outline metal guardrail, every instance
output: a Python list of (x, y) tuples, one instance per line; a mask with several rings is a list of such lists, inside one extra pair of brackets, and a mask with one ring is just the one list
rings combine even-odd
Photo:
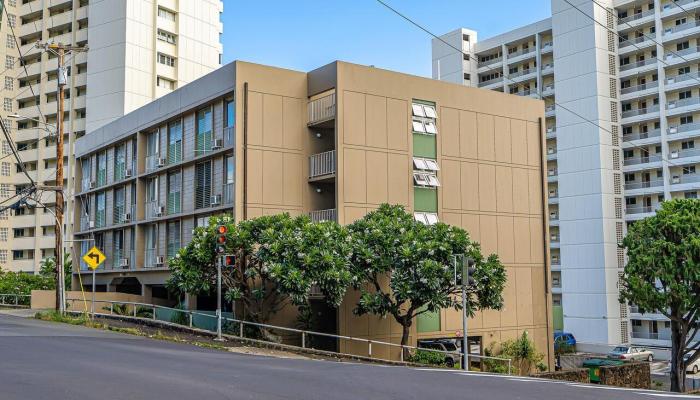
[(0, 294), (0, 306), (8, 307), (23, 308), (28, 308), (30, 305), (31, 295), (9, 294)]
[(310, 125), (327, 121), (335, 118), (336, 110), (336, 96), (335, 92), (325, 96), (314, 100), (308, 103), (308, 124)]
[(323, 153), (315, 154), (309, 157), (309, 177), (311, 178), (328, 175), (334, 174), (336, 171), (336, 150), (324, 152)]
[(337, 221), (337, 213), (336, 209), (326, 209), (324, 210), (314, 210), (309, 213), (310, 219), (314, 222), (333, 221)]
[[(461, 360), (461, 353), (452, 351), (446, 351), (392, 343), (362, 338), (318, 332), (241, 320), (233, 318), (222, 317), (222, 323), (234, 324), (231, 333), (224, 335), (232, 338), (251, 339), (273, 343), (277, 342), (258, 337), (254, 338), (246, 337), (246, 327), (260, 328), (300, 335), (301, 341), (301, 346), (285, 344), (287, 346), (303, 349), (318, 350), (323, 349), (314, 349), (310, 339), (314, 337), (323, 337), (350, 342), (366, 344), (368, 358), (380, 361), (396, 361), (379, 357), (372, 350), (378, 346), (385, 346), (390, 348), (399, 349), (401, 363), (405, 361), (405, 353), (421, 351), (443, 354), (452, 357), (456, 356)], [(87, 303), (85, 299), (67, 298), (71, 305), (85, 303), (85, 311), (69, 310), (68, 313), (81, 314), (85, 313), (93, 316), (120, 315), (126, 317), (158, 321), (158, 309), (172, 313), (178, 313), (185, 318), (186, 324), (169, 321), (168, 322), (191, 328), (196, 328), (195, 317), (212, 319), (216, 320), (219, 316), (200, 312), (137, 302), (96, 300), (94, 305), (101, 304), (107, 305), (102, 309), (106, 311), (108, 306), (109, 313), (103, 313), (93, 310), (87, 309)], [(469, 354), (470, 359), (490, 360), (507, 363), (509, 376), (512, 371), (512, 359)], [(127, 315), (121, 314), (115, 314), (115, 306), (126, 306)], [(329, 351), (340, 355), (357, 356), (356, 354)], [(145, 312), (151, 312), (150, 316), (138, 317)]]

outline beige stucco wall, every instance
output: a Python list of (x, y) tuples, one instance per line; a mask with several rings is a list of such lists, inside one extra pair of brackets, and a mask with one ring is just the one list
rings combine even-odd
[[(95, 294), (95, 308), (97, 313), (103, 307), (109, 307), (108, 303), (100, 303), (100, 301), (144, 302), (143, 296), (114, 292), (99, 292)], [(68, 291), (66, 293), (67, 310), (74, 311), (86, 311), (91, 309), (92, 299), (92, 292)], [(55, 291), (51, 290), (33, 290), (31, 294), (31, 309), (55, 309)]]
[[(551, 360), (551, 320), (549, 306), (552, 300), (547, 287), (545, 203), (543, 192), (543, 139), (540, 121), (544, 118), (544, 106), (542, 102), (526, 98), (464, 87), (357, 65), (338, 63), (338, 94), (337, 139), (338, 161), (338, 210), (340, 223), (351, 223), (384, 202), (404, 205), (413, 209), (411, 106), (412, 98), (436, 102), (438, 113), (437, 157), (441, 170), (438, 175), (442, 185), (438, 190), (438, 210), (441, 221), (466, 229), (473, 239), (481, 243), (484, 253), (497, 253), (506, 266), (508, 277), (503, 310), (478, 313), (470, 322), (470, 335), (482, 336), (483, 346), (513, 338), (527, 330), (540, 350)], [(400, 342), (401, 328), (391, 317), (357, 316), (351, 314), (359, 294), (350, 293), (341, 308), (339, 325), (340, 333), (396, 343)], [(411, 344), (420, 338), (454, 337), (461, 328), (461, 315), (453, 310), (442, 310), (440, 331), (417, 334), (415, 322), (412, 328)], [(367, 352), (365, 344), (347, 344), (347, 351)], [(373, 352), (389, 350), (376, 345)]]

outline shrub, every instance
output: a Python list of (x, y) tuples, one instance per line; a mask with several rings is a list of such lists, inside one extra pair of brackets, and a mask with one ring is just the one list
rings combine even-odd
[(421, 364), (443, 366), (445, 365), (445, 357), (443, 354), (436, 352), (421, 350), (417, 350), (414, 354), (410, 355), (406, 358), (406, 361), (414, 363)]

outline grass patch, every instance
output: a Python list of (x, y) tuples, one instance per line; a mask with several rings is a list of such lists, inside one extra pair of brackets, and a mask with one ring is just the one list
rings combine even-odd
[(86, 315), (79, 315), (77, 316), (69, 314), (62, 315), (62, 314), (54, 310), (50, 311), (38, 312), (35, 314), (35, 318), (40, 320), (47, 321), (65, 323), (73, 325), (86, 325), (89, 319)]
[(106, 325), (102, 324), (107, 330), (115, 332), (133, 335), (140, 336), (146, 336), (143, 332), (136, 328), (118, 327)]

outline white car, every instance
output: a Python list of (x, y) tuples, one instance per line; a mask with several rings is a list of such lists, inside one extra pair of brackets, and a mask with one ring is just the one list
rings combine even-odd
[[(697, 374), (700, 370), (700, 359), (698, 359), (691, 363), (686, 364), (686, 372), (694, 374)], [(684, 357), (687, 363), (688, 356)]]

